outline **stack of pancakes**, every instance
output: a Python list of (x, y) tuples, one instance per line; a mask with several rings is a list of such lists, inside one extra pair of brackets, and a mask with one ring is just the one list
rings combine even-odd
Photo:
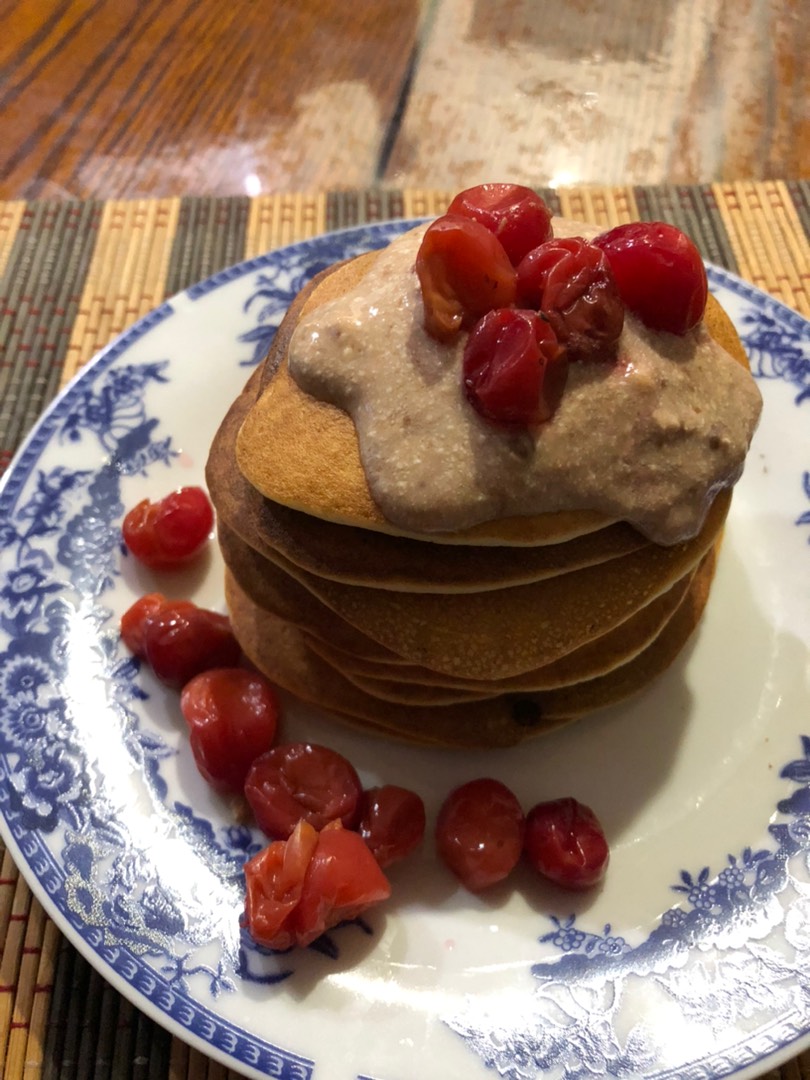
[[(507, 746), (592, 710), (618, 702), (646, 685), (672, 662), (698, 622), (708, 596), (719, 539), (730, 502), (728, 490), (717, 495), (700, 532), (687, 542), (665, 547), (652, 543), (629, 525), (589, 512), (566, 512), (489, 522), (462, 532), (429, 536), (403, 533), (387, 522), (369, 495), (352, 420), (338, 408), (307, 396), (289, 376), (286, 359), (290, 337), (303, 312), (354, 286), (374, 258), (371, 253), (323, 273), (294, 301), (268, 355), (230, 408), (213, 442), (206, 477), (217, 513), (220, 545), (226, 565), (227, 602), (235, 632), (248, 658), (273, 681), (305, 700), (372, 731), (425, 743), (454, 746)], [(716, 303), (710, 301), (705, 320), (711, 334), (743, 364), (746, 360), (733, 327)]]

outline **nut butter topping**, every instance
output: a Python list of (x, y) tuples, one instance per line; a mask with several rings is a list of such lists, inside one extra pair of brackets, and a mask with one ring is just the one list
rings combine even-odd
[[(477, 414), (466, 399), (460, 371), (466, 333), (447, 346), (426, 334), (415, 259), (425, 227), (419, 227), (390, 243), (355, 289), (312, 310), (302, 319), (291, 340), (288, 359), (291, 376), (306, 393), (344, 409), (353, 418), (369, 489), (385, 517), (401, 529), (427, 533), (459, 530), (502, 517), (572, 510), (597, 510), (611, 518), (628, 521), (656, 543), (673, 544), (695, 536), (716, 493), (738, 480), (761, 409), (761, 396), (751, 375), (716, 343), (702, 324), (682, 336), (650, 331), (627, 312), (615, 364), (572, 363), (560, 406), (552, 419), (533, 430), (514, 430), (492, 425)], [(555, 236), (594, 235), (597, 231), (578, 223), (554, 219)]]

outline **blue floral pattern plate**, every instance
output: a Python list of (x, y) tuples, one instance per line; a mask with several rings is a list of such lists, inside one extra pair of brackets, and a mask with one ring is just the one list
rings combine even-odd
[(807, 645), (810, 640), (810, 326), (796, 314), (724, 271), (710, 268), (711, 285), (739, 327), (765, 398), (764, 416), (735, 498), (707, 616), (676, 666), (637, 699), (513, 751), (459, 754), (406, 748), (346, 729), (288, 699), (283, 733), (326, 742), (350, 756), (365, 782), (398, 782), (421, 791), (432, 819), (444, 794), (458, 782), (483, 774), (504, 778), (527, 806), (540, 799), (572, 794), (597, 809), (609, 836), (613, 858), (602, 889), (574, 897), (522, 874), (481, 898), (463, 892), (437, 862), (429, 840), (420, 854), (391, 871), (394, 893), (388, 905), (335, 930), (309, 949), (269, 956), (241, 933), (242, 864), (262, 843), (198, 777), (183, 732), (177, 696), (161, 687), (120, 645), (119, 616), (139, 594), (156, 589), (222, 609), (222, 568), (216, 551), (176, 578), (157, 578), (134, 565), (121, 548), (119, 529), (126, 506), (202, 478), (208, 444), (225, 408), (263, 354), (294, 292), (326, 264), (385, 243), (406, 226), (400, 222), (360, 228), (311, 240), (237, 266), (171, 299), (102, 352), (47, 412), (5, 475), (0, 494), (0, 803), (5, 841), (46, 908), (74, 944), (126, 995), (175, 1033), (246, 1075), (339, 1080), (594, 1078), (752, 1077), (810, 1043), (810, 698)]

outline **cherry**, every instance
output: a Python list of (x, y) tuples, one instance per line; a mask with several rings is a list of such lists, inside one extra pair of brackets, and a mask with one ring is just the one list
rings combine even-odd
[(197, 555), (205, 543), (212, 529), (214, 520), (213, 510), (207, 494), (200, 487), (186, 487), (173, 492), (156, 502), (144, 499), (126, 514), (122, 527), (123, 538), (131, 554), (150, 569), (161, 571), (173, 569), (186, 564)]
[(131, 605), (123, 615), (120, 622), (121, 637), (124, 643), (131, 652), (142, 659), (146, 659), (146, 651), (145, 638), (147, 625), (156, 614), (167, 602), (166, 597), (162, 593), (154, 592), (142, 596)]
[(486, 183), (465, 190), (456, 195), (448, 207), (448, 213), (468, 217), (481, 223), (497, 236), (513, 265), (517, 266), (521, 260), (530, 250), (549, 239), (552, 235), (551, 212), (543, 200), (531, 188), (516, 184), (502, 183)]
[(491, 231), (477, 221), (458, 215), (446, 215), (435, 220), (425, 232), (416, 259), (416, 270), (421, 286), (427, 332), (441, 341), (448, 341), (463, 327), (468, 327), (492, 308), (512, 305), (515, 293), (515, 271), (501, 243)]
[(636, 222), (618, 226), (594, 239), (592, 243), (603, 251), (608, 259), (624, 303), (650, 329), (683, 335), (700, 323), (705, 310), (708, 288), (705, 267), (699, 251), (689, 237), (672, 225), (661, 222)]
[(326, 930), (342, 922), (355, 918), (369, 907), (391, 897), (391, 887), (380, 866), (362, 839), (357, 833), (342, 827), (340, 821), (336, 819), (320, 832), (317, 845), (305, 877), (303, 889), (294, 921), (298, 943), (304, 945), (316, 939)]
[(357, 834), (344, 829), (336, 821), (319, 832), (302, 819), (287, 840), (273, 841), (245, 865), (246, 899), (244, 924), (255, 941), (263, 947), (279, 950), (308, 945), (328, 929), (359, 914), (370, 906), (388, 898), (391, 892), (391, 887), (374, 857)]
[(277, 692), (263, 675), (243, 668), (214, 668), (196, 675), (181, 689), (180, 708), (190, 731), (190, 743), (196, 764), (203, 777), (217, 790), (224, 793), (241, 793), (249, 770), (254, 760), (270, 748), (276, 733), (280, 710)]
[(534, 425), (548, 420), (556, 410), (562, 396), (568, 372), (567, 360), (549, 323), (535, 312), (515, 309), (498, 309), (488, 313), (475, 326), (468, 337), (463, 356), (463, 377), (466, 396), (475, 409), (490, 421), (512, 425)]
[(623, 305), (606, 256), (597, 248), (580, 238), (554, 238), (531, 251), (518, 266), (517, 303), (538, 310), (548, 319), (561, 345), (565, 347), (570, 360), (611, 361), (615, 358), (624, 318)]
[(263, 947), (282, 950), (293, 947), (297, 942), (297, 933), (293, 923), (296, 909), (302, 897), (305, 877), (318, 843), (318, 832), (302, 820), (287, 841), (275, 841), (264, 848), (246, 863), (244, 867), (246, 890), (244, 923), (253, 940)]
[(517, 798), (503, 783), (491, 778), (482, 778), (465, 783), (451, 792), (440, 809), (436, 824), (436, 840), (438, 853), (445, 863), (469, 890), (478, 892), (506, 878), (520, 859), (525, 827), (524, 816)]
[(572, 890), (586, 889), (600, 881), (605, 873), (609, 858), (609, 848), (602, 828), (593, 810), (569, 797), (537, 804), (527, 814), (524, 847), (529, 861), (537, 872), (558, 884)]
[(143, 629), (144, 657), (158, 679), (168, 685), (180, 688), (200, 672), (216, 667), (231, 667), (237, 665), (241, 657), (241, 649), (232, 631), (227, 616), (201, 608), (190, 601), (178, 600), (167, 600), (145, 620)]
[(245, 781), (244, 792), (259, 826), (267, 835), (275, 839), (287, 839), (301, 818), (318, 830), (337, 818), (348, 828), (353, 828), (358, 822), (363, 788), (355, 769), (347, 759), (334, 750), (318, 744), (300, 742), (275, 746), (257, 758), (251, 766)]
[(358, 831), (381, 866), (385, 867), (406, 857), (422, 842), (426, 826), (426, 815), (422, 799), (413, 791), (394, 785), (386, 785), (367, 790), (363, 793)]

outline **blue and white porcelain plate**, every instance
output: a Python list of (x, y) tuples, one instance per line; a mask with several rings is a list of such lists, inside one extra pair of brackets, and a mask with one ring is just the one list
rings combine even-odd
[(239, 265), (167, 302), (99, 355), (47, 412), (5, 476), (0, 495), (0, 793), (4, 836), (23, 873), (63, 931), (115, 986), (174, 1033), (248, 1076), (327, 1080), (662, 1078), (753, 1077), (810, 1044), (810, 438), (810, 324), (725, 271), (711, 269), (709, 279), (742, 334), (765, 399), (764, 416), (735, 498), (709, 608), (695, 637), (672, 670), (630, 704), (602, 713), (517, 750), (482, 753), (409, 749), (346, 729), (288, 699), (283, 733), (328, 743), (350, 756), (365, 782), (397, 782), (420, 791), (432, 819), (443, 795), (458, 782), (480, 775), (500, 776), (526, 804), (572, 794), (598, 811), (610, 840), (613, 858), (602, 889), (576, 897), (522, 876), (478, 899), (455, 885), (427, 841), (421, 854), (392, 869), (392, 901), (303, 951), (265, 956), (240, 933), (243, 861), (262, 843), (198, 777), (183, 732), (177, 695), (164, 689), (121, 647), (118, 618), (138, 595), (156, 589), (223, 609), (222, 567), (215, 551), (197, 568), (159, 582), (122, 553), (119, 530), (125, 507), (201, 478), (209, 444), (222, 414), (262, 355), (292, 295), (324, 265), (387, 242), (406, 225), (394, 222), (323, 236)]

